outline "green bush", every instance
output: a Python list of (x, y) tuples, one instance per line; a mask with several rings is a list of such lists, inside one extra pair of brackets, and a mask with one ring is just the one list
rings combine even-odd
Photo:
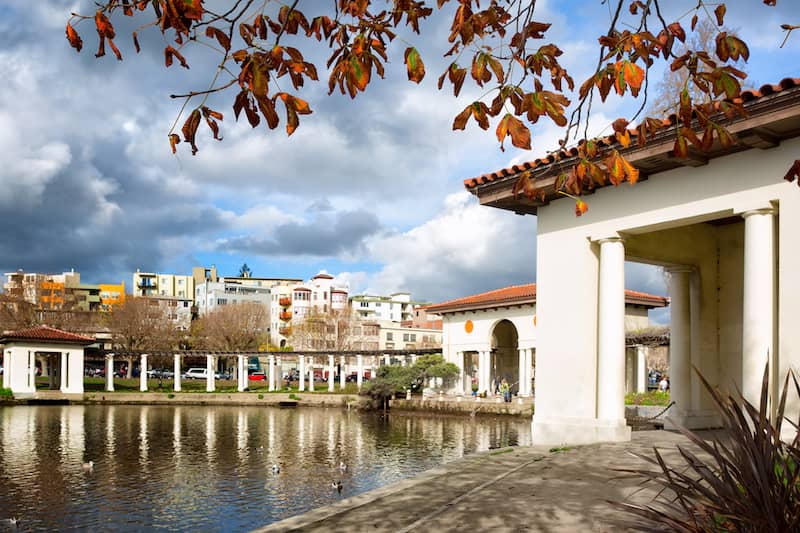
[(10, 388), (0, 388), (0, 398), (13, 398), (13, 394)]

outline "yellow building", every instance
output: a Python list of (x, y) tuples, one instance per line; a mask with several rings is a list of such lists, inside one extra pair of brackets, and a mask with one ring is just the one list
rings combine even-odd
[(100, 309), (103, 311), (110, 311), (113, 307), (124, 303), (125, 299), (125, 286), (124, 281), (119, 284), (99, 284), (100, 294)]

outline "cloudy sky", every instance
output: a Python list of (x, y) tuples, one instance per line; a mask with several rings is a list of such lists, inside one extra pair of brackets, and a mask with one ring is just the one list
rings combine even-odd
[[(163, 37), (153, 29), (141, 32), (142, 54), (133, 54), (129, 23), (117, 24), (117, 41), (126, 59), (95, 58), (96, 34), (88, 22), (78, 26), (86, 48), (77, 55), (64, 38), (64, 24), (70, 12), (92, 13), (91, 2), (60, 0), (0, 0), (0, 225), (0, 269), (57, 272), (75, 268), (86, 282), (130, 282), (134, 270), (188, 273), (192, 266), (215, 264), (223, 275), (234, 275), (245, 261), (257, 276), (310, 277), (323, 268), (350, 283), (352, 292), (411, 291), (417, 299), (438, 301), (535, 279), (536, 219), (480, 206), (463, 188), (463, 179), (536, 157), (553, 148), (560, 132), (549, 123), (536, 127), (532, 151), (500, 150), (492, 131), (483, 132), (471, 124), (464, 133), (451, 131), (452, 118), (479, 93), (467, 86), (459, 99), (436, 89), (436, 80), (447, 63), (440, 57), (447, 47), (448, 20), (441, 16), (427, 23), (424, 37), (406, 36), (422, 52), (429, 73), (419, 86), (406, 82), (400, 41), (385, 80), (377, 79), (354, 101), (340, 95), (326, 96), (326, 83), (310, 84), (301, 93), (314, 110), (290, 139), (284, 133), (233, 121), (232, 93), (210, 98), (209, 105), (225, 114), (222, 143), (212, 140), (205, 126), (199, 132), (200, 153), (193, 157), (183, 144), (177, 156), (171, 154), (165, 137), (181, 106), (167, 95), (208, 86), (213, 58), (200, 46), (186, 52), (191, 70), (163, 67)], [(757, 84), (797, 75), (800, 35), (780, 50), (780, 22), (798, 22), (796, 0), (780, 0), (778, 9), (765, 8), (760, 0), (728, 1), (729, 22), (751, 45), (750, 75)], [(587, 77), (596, 55), (594, 43), (609, 19), (608, 7), (599, 0), (538, 1), (536, 19), (554, 24), (547, 37), (565, 50), (562, 60), (578, 84)], [(664, 293), (663, 277), (658, 269), (632, 266), (627, 271), (629, 288)], [(593, 118), (599, 132), (626, 110), (627, 102), (612, 98)], [(693, 1), (669, 2), (677, 17)]]

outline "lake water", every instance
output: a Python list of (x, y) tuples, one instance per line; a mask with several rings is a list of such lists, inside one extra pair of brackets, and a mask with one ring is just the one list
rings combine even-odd
[[(337, 409), (307, 408), (148, 406), (18, 406), (0, 408), (0, 529), (10, 527), (7, 518), (18, 517), (20, 530), (79, 530), (138, 531), (157, 528), (172, 531), (245, 531), (412, 476), (463, 455), (502, 446), (530, 444), (530, 419), (512, 417), (444, 417), (367, 413)], [(340, 494), (331, 483), (341, 480), (343, 489)], [(280, 473), (272, 473), (272, 464), (280, 465)], [(348, 465), (345, 473), (340, 470), (341, 461)], [(92, 470), (83, 466), (93, 460)]]

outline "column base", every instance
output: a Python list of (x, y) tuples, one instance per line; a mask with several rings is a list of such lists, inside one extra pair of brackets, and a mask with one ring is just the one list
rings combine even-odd
[(663, 418), (665, 430), (678, 430), (680, 426), (691, 430), (721, 428), (722, 424), (719, 414), (713, 410), (699, 410), (681, 411), (672, 406)]
[(626, 442), (631, 440), (631, 428), (627, 426), (624, 419), (616, 420), (600, 420), (592, 418), (545, 418), (534, 414), (532, 422), (532, 445), (580, 445), (604, 442)]

